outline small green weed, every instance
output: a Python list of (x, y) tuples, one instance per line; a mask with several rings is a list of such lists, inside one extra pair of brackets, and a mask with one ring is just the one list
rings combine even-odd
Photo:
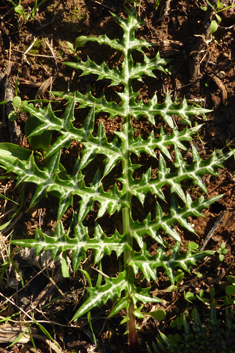
[(27, 6), (27, 10), (21, 3), (21, 0), (18, 0), (18, 2), (12, 0), (8, 0), (12, 5), (13, 3), (15, 13), (21, 18), (25, 21), (27, 21), (31, 19), (34, 19), (40, 6), (44, 4), (47, 0), (41, 0), (38, 4), (38, 0), (35, 0), (33, 7), (29, 8), (31, 7)]
[(215, 19), (213, 19), (211, 23), (210, 30), (211, 35), (212, 35), (218, 30), (219, 26), (219, 25), (222, 20), (221, 16), (218, 14), (221, 12), (229, 9), (230, 8), (235, 6), (234, 4), (228, 6), (224, 6), (222, 2), (219, 0), (217, 1), (216, 6), (214, 6), (207, 0), (207, 6), (202, 6), (201, 9), (205, 11), (206, 11), (208, 6), (210, 6), (213, 10), (214, 15)]
[(222, 242), (218, 250), (217, 251), (218, 255), (219, 253), (219, 260), (222, 262), (224, 260), (224, 256), (228, 253), (228, 249), (226, 249), (226, 244), (223, 242)]

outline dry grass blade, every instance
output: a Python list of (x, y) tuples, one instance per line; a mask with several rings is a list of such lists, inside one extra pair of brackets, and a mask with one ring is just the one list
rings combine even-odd
[(36, 99), (44, 95), (47, 90), (49, 86), (52, 86), (53, 78), (52, 76), (50, 77), (45, 81), (42, 83), (37, 92), (35, 96)]
[[(12, 343), (18, 339), (16, 338), (19, 338), (18, 342), (16, 343), (25, 343), (29, 342), (30, 338), (30, 335), (29, 335), (27, 326), (20, 326), (22, 325), (14, 326), (14, 327), (8, 323), (9, 324), (6, 324), (0, 325), (0, 343)], [(20, 339), (19, 336), (20, 336), (21, 336)]]

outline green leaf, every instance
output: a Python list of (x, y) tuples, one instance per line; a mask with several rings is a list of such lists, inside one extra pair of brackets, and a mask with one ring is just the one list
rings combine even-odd
[[(28, 118), (25, 125), (25, 133), (27, 137), (28, 135), (28, 140), (33, 150), (42, 150), (47, 151), (50, 145), (51, 141), (52, 135), (51, 131), (49, 131), (45, 130), (43, 125), (41, 124), (40, 120), (34, 117), (28, 117)], [(37, 131), (37, 135), (31, 135), (32, 131)], [(40, 127), (42, 127), (42, 131), (41, 132)]]
[(178, 242), (173, 250), (173, 255), (167, 256), (163, 247), (159, 247), (155, 255), (150, 256), (146, 248), (146, 244), (143, 244), (143, 249), (139, 253), (135, 252), (132, 253), (132, 259), (130, 262), (130, 264), (133, 268), (135, 274), (137, 274), (140, 269), (148, 281), (152, 278), (153, 280), (157, 280), (156, 273), (156, 269), (159, 267), (163, 267), (172, 284), (176, 283), (175, 282), (175, 268), (179, 268), (187, 272), (190, 272), (190, 266), (195, 265), (197, 261), (209, 255), (214, 253), (210, 251), (200, 252), (195, 254), (190, 251), (182, 255), (179, 253), (180, 249), (180, 243)]
[(67, 45), (68, 45), (71, 52), (74, 53), (75, 51), (75, 49), (72, 43), (68, 42), (67, 41)]
[(222, 262), (224, 259), (224, 255), (222, 254), (219, 255), (219, 260)]
[(111, 317), (118, 314), (121, 310), (126, 309), (128, 308), (130, 301), (129, 296), (128, 298), (128, 294), (127, 296), (118, 299), (116, 304), (112, 309), (109, 315), (109, 317)]
[(234, 304), (234, 299), (226, 296), (223, 301), (223, 304), (229, 306)]
[(23, 6), (19, 4), (20, 5), (15, 6), (14, 11), (15, 9), (15, 11), (18, 15), (23, 16), (24, 12), (24, 10)]
[(188, 244), (189, 251), (190, 250), (197, 250), (199, 246), (199, 245), (194, 242), (190, 241)]
[(111, 279), (105, 278), (105, 284), (102, 286), (90, 288), (87, 288), (88, 295), (89, 297), (88, 298), (77, 311), (73, 317), (73, 320), (76, 320), (83, 315), (95, 307), (101, 308), (100, 307), (104, 305), (105, 305), (108, 300), (110, 299), (114, 300), (116, 298), (120, 298), (122, 291), (126, 290), (128, 285), (128, 283), (125, 278), (125, 272), (123, 272), (119, 274), (117, 278), (113, 278)]
[(5, 199), (3, 200), (7, 200), (14, 203), (15, 205), (19, 205), (19, 203), (15, 201), (0, 193), (0, 198)]
[(15, 108), (19, 108), (21, 105), (21, 98), (19, 96), (15, 96), (13, 99), (13, 101), (12, 101)]
[(226, 280), (231, 283), (235, 283), (235, 276), (231, 275), (230, 275), (226, 277)]
[(178, 269), (175, 273), (175, 281), (177, 285), (183, 280), (184, 276), (184, 272), (182, 270)]
[(185, 298), (188, 302), (192, 303), (193, 300), (195, 300), (195, 297), (193, 293), (191, 292), (186, 292), (185, 294)]
[(110, 237), (106, 236), (99, 225), (96, 225), (93, 237), (89, 237), (88, 229), (79, 222), (77, 215), (74, 215), (73, 222), (73, 237), (70, 237), (65, 231), (61, 221), (59, 221), (56, 227), (54, 237), (49, 236), (38, 229), (36, 230), (35, 239), (21, 239), (23, 240), (16, 239), (12, 240), (12, 243), (18, 245), (28, 247), (34, 247), (37, 254), (43, 253), (42, 251), (50, 249), (54, 259), (61, 253), (68, 250), (73, 250), (73, 254), (72, 259), (74, 271), (78, 269), (80, 263), (86, 256), (86, 251), (89, 249), (93, 249), (95, 253), (95, 263), (97, 263), (106, 255), (110, 255), (112, 251), (116, 252), (117, 256), (119, 256), (123, 253), (125, 249), (130, 249), (130, 247), (127, 243), (125, 237), (121, 236), (117, 231)]
[(113, 69), (113, 70), (109, 69), (109, 68), (106, 63), (102, 63), (101, 65), (98, 65), (90, 59), (88, 58), (87, 62), (79, 61), (78, 63), (70, 62), (65, 63), (66, 65), (78, 70), (82, 70), (83, 72), (81, 76), (87, 75), (90, 74), (94, 74), (98, 76), (97, 80), (106, 79), (110, 79), (111, 81), (111, 86), (114, 86), (123, 82), (124, 82), (124, 77), (122, 80), (122, 74), (118, 68)]
[(68, 278), (70, 277), (68, 265), (66, 260), (62, 255), (61, 260), (62, 263), (61, 264), (62, 274), (64, 278)]
[(164, 310), (160, 309), (159, 309), (157, 310), (156, 310), (152, 312), (149, 313), (153, 318), (159, 321), (165, 320), (164, 319), (166, 315), (166, 312)]
[[(173, 351), (174, 348), (173, 345), (169, 339), (160, 331), (159, 332), (160, 336), (162, 340), (170, 351)], [(158, 342), (158, 344), (161, 348), (160, 343), (160, 342)]]
[(194, 325), (194, 329), (197, 335), (200, 336), (201, 336), (203, 332), (203, 328), (201, 323), (199, 315), (197, 310), (194, 307), (193, 311)]
[(234, 295), (235, 293), (235, 286), (231, 285), (227, 285), (225, 289), (227, 295)]
[(216, 18), (216, 19), (218, 22), (219, 24), (222, 20), (222, 18), (217, 14), (215, 14)]
[(211, 23), (210, 29), (210, 33), (212, 34), (216, 32), (217, 31), (219, 26), (216, 20), (213, 20)]
[(19, 113), (15, 111), (11, 111), (8, 116), (8, 120), (10, 121), (14, 121), (19, 117)]
[(161, 303), (162, 301), (162, 300), (156, 297), (153, 297), (149, 295), (150, 288), (146, 288), (136, 287), (138, 288), (133, 287), (133, 288), (132, 298), (135, 305), (138, 301), (139, 302), (146, 304), (150, 302), (157, 303)]
[(8, 163), (13, 164), (18, 160), (22, 161), (26, 161), (29, 157), (31, 153), (31, 151), (17, 145), (10, 143), (2, 142), (4, 143), (0, 143), (0, 163), (4, 166), (8, 165)]
[(75, 47), (76, 49), (80, 47), (85, 45), (88, 42), (96, 42), (101, 45), (107, 45), (114, 49), (121, 51), (125, 50), (124, 49), (124, 48), (121, 44), (120, 45), (118, 40), (113, 40), (109, 39), (106, 35), (101, 35), (103, 36), (95, 37), (91, 37), (81, 36), (76, 39)]

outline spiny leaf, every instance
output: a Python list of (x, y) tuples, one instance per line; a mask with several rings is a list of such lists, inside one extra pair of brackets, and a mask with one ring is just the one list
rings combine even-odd
[(73, 250), (73, 268), (75, 272), (79, 268), (80, 263), (86, 256), (86, 251), (90, 249), (94, 250), (95, 256), (95, 263), (98, 263), (106, 255), (110, 255), (112, 251), (116, 252), (117, 256), (120, 256), (129, 246), (124, 238), (116, 231), (113, 235), (109, 237), (102, 231), (101, 227), (97, 223), (93, 237), (88, 234), (88, 229), (79, 222), (77, 215), (74, 215), (73, 223), (73, 235), (66, 234), (62, 223), (60, 220), (56, 227), (53, 237), (46, 234), (39, 229), (36, 230), (35, 239), (13, 240), (12, 243), (26, 247), (34, 247), (37, 255), (41, 254), (44, 250), (51, 250), (54, 259), (61, 253), (68, 250)]
[(170, 128), (174, 129), (175, 127), (172, 117), (172, 115), (176, 115), (182, 118), (187, 125), (191, 126), (191, 122), (189, 117), (193, 115), (199, 115), (204, 114), (210, 112), (209, 110), (188, 105), (186, 100), (183, 100), (182, 103), (173, 103), (168, 92), (167, 94), (164, 103), (158, 104), (157, 101), (157, 97), (155, 94), (153, 97), (147, 104), (144, 104), (142, 100), (137, 103), (132, 108), (132, 113), (134, 117), (138, 119), (141, 116), (147, 116), (149, 121), (154, 125), (155, 121), (154, 116), (158, 115), (162, 117), (164, 121), (168, 124)]
[(112, 101), (109, 102), (107, 101), (104, 93), (102, 93), (100, 97), (97, 98), (92, 95), (89, 90), (86, 94), (83, 94), (77, 91), (74, 96), (74, 93), (68, 93), (53, 91), (53, 94), (64, 99), (69, 100), (67, 101), (74, 100), (78, 103), (81, 103), (80, 108), (92, 107), (94, 106), (96, 107), (96, 111), (97, 113), (102, 112), (106, 112), (110, 114), (110, 118), (114, 118), (118, 115), (123, 116), (126, 114), (122, 105), (118, 105), (116, 102)]
[(161, 58), (159, 53), (158, 52), (155, 58), (149, 59), (145, 54), (144, 57), (144, 62), (142, 63), (137, 63), (135, 66), (133, 65), (130, 70), (130, 78), (133, 79), (137, 78), (135, 79), (141, 80), (140, 78), (144, 75), (151, 77), (156, 77), (156, 76), (152, 71), (157, 69), (164, 72), (164, 68), (162, 67), (167, 64), (167, 60), (162, 58)]
[(161, 303), (162, 301), (161, 299), (154, 297), (153, 297), (149, 295), (150, 287), (148, 288), (143, 288), (139, 287), (135, 288), (134, 286), (133, 292), (131, 297), (132, 297), (134, 304), (135, 304), (138, 302), (140, 302), (144, 304), (147, 304), (151, 302), (154, 303)]
[(140, 223), (131, 219), (131, 234), (136, 240), (140, 248), (142, 248), (144, 244), (143, 241), (143, 237), (148, 234), (156, 241), (163, 246), (163, 241), (159, 232), (160, 228), (179, 242), (181, 240), (178, 234), (174, 228), (174, 223), (178, 223), (186, 229), (192, 232), (194, 232), (193, 228), (187, 220), (187, 218), (191, 215), (198, 217), (205, 217), (201, 211), (207, 208), (216, 201), (221, 198), (221, 194), (206, 200), (202, 195), (197, 201), (193, 202), (189, 194), (186, 194), (186, 202), (184, 207), (180, 208), (178, 204), (177, 200), (172, 194), (170, 211), (169, 215), (165, 215), (161, 207), (157, 202), (156, 207), (156, 220), (151, 221), (151, 216), (150, 214)]
[(114, 49), (121, 51), (125, 50), (124, 49), (123, 47), (117, 39), (113, 40), (109, 38), (105, 35), (102, 35), (98, 37), (91, 37), (81, 36), (76, 39), (76, 42), (75, 47), (78, 48), (85, 45), (88, 42), (96, 42), (101, 45), (107, 45)]
[(133, 139), (130, 144), (130, 150), (138, 156), (142, 151), (150, 155), (156, 159), (155, 148), (159, 149), (164, 155), (170, 159), (172, 158), (167, 147), (171, 145), (177, 146), (178, 148), (184, 150), (188, 150), (182, 142), (187, 141), (191, 141), (192, 135), (196, 133), (201, 127), (201, 125), (199, 125), (190, 129), (186, 129), (181, 132), (177, 130), (173, 130), (171, 134), (169, 135), (166, 134), (163, 127), (161, 125), (160, 135), (156, 138), (152, 130), (151, 135), (145, 140), (142, 139), (140, 135), (135, 139)]
[(101, 306), (105, 305), (108, 300), (111, 299), (113, 300), (120, 297), (122, 292), (128, 288), (128, 283), (125, 278), (126, 276), (125, 272), (121, 272), (117, 278), (105, 278), (105, 284), (101, 286), (97, 287), (87, 288), (88, 298), (77, 311), (73, 317), (73, 320), (77, 320), (80, 317), (85, 314), (92, 309), (96, 307), (100, 308)]
[(73, 69), (81, 70), (83, 71), (81, 75), (82, 76), (90, 74), (94, 74), (98, 76), (98, 80), (104, 79), (108, 80), (107, 79), (111, 80), (111, 82), (110, 86), (114, 86), (121, 83), (124, 83), (124, 76), (122, 79), (122, 72), (117, 68), (110, 70), (106, 63), (102, 63), (101, 65), (98, 65), (90, 59), (88, 58), (87, 62), (80, 61), (77, 63), (71, 62), (67, 62), (66, 65), (75, 68)]
[[(96, 136), (91, 135), (94, 129), (95, 111), (93, 106), (90, 110), (81, 129), (75, 128), (72, 123), (74, 120), (75, 99), (72, 99), (68, 104), (63, 115), (60, 120), (57, 120), (52, 110), (50, 104), (44, 111), (44, 115), (42, 109), (31, 108), (31, 105), (26, 105), (26, 109), (33, 117), (37, 117), (41, 122), (39, 126), (31, 132), (30, 137), (37, 136), (40, 134), (49, 130), (60, 131), (61, 135), (50, 148), (45, 157), (50, 157), (64, 147), (69, 147), (72, 140), (79, 140), (84, 144), (84, 148), (81, 162), (80, 163), (80, 170), (84, 168), (95, 158), (98, 153), (106, 155), (105, 162), (106, 164), (104, 174), (107, 175), (119, 160), (124, 159), (120, 152), (118, 140), (114, 139), (110, 144), (108, 141), (103, 126), (102, 122), (101, 122)], [(50, 120), (52, 116), (52, 121)]]
[(190, 267), (196, 264), (197, 261), (200, 260), (206, 256), (211, 255), (215, 252), (211, 251), (205, 251), (200, 253), (200, 258), (197, 257), (197, 254), (193, 254), (191, 251), (185, 252), (187, 253), (181, 255), (179, 249), (179, 244), (175, 249), (173, 255), (166, 255), (165, 250), (161, 247), (157, 249), (156, 255), (150, 256), (146, 248), (146, 244), (144, 244), (143, 250), (138, 253), (132, 253), (132, 259), (130, 263), (134, 270), (135, 274), (136, 274), (141, 270), (148, 281), (150, 281), (150, 279), (157, 280), (157, 274), (156, 270), (158, 267), (162, 267), (165, 269), (165, 273), (169, 278), (173, 285), (175, 281), (175, 275), (174, 273), (176, 268), (180, 268), (185, 271), (190, 272)]
[(90, 187), (86, 187), (84, 181), (84, 175), (80, 172), (75, 175), (64, 178), (64, 172), (61, 174), (60, 157), (60, 152), (47, 160), (46, 168), (42, 170), (37, 166), (33, 154), (25, 163), (14, 159), (9, 161), (5, 159), (2, 159), (2, 165), (4, 165), (6, 169), (18, 175), (18, 180), (17, 185), (24, 182), (31, 182), (37, 185), (35, 193), (31, 201), (30, 206), (31, 207), (35, 206), (39, 201), (49, 193), (53, 194), (60, 199), (58, 211), (58, 218), (62, 217), (63, 213), (71, 203), (73, 194), (81, 197), (82, 201), (80, 201), (81, 206), (79, 212), (79, 219), (83, 220), (96, 201), (100, 202), (101, 206), (98, 215), (100, 218), (105, 212), (109, 212), (111, 216), (115, 211), (119, 211), (123, 207), (122, 203), (123, 191), (119, 191), (116, 186), (116, 184), (107, 192), (104, 191), (99, 172), (98, 171)]
[(161, 190), (163, 186), (168, 185), (170, 186), (171, 193), (179, 196), (182, 201), (186, 202), (185, 194), (180, 182), (184, 180), (191, 179), (194, 185), (199, 186), (203, 192), (207, 193), (206, 187), (201, 177), (205, 174), (211, 174), (218, 175), (218, 169), (222, 167), (221, 162), (234, 154), (230, 152), (218, 158), (215, 151), (207, 160), (202, 160), (194, 146), (192, 146), (193, 162), (191, 165), (187, 165), (182, 156), (177, 146), (175, 146), (175, 152), (176, 158), (175, 167), (177, 168), (175, 172), (171, 173), (169, 168), (167, 168), (166, 163), (161, 154), (159, 156), (159, 167), (156, 179), (151, 179), (151, 173), (149, 169), (142, 177), (140, 181), (132, 178), (130, 180), (130, 189), (133, 195), (137, 196), (142, 204), (146, 194), (150, 192), (156, 195), (161, 199), (165, 198), (163, 193)]

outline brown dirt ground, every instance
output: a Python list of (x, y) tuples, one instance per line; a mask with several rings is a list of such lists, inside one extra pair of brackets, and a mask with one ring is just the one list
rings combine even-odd
[[(203, 11), (200, 6), (206, 6), (206, 0), (161, 1), (158, 9), (154, 10), (154, 1), (140, 0), (139, 14), (146, 24), (138, 31), (138, 36), (157, 44), (156, 49), (151, 49), (153, 55), (158, 49), (162, 57), (171, 57), (172, 75), (161, 75), (161, 79), (145, 78), (143, 85), (135, 84), (145, 101), (157, 90), (160, 101), (167, 91), (176, 99), (184, 97), (193, 102), (212, 110), (200, 133), (194, 142), (201, 155), (206, 158), (215, 148), (223, 148), (235, 139), (235, 98), (234, 59), (235, 7), (220, 13), (222, 21), (213, 38), (208, 33), (210, 20), (215, 18), (213, 11)], [(22, 99), (35, 99), (39, 94), (42, 98), (51, 99), (50, 90), (83, 89), (87, 81), (72, 69), (65, 66), (63, 62), (74, 60), (66, 42), (74, 43), (79, 35), (94, 35), (105, 34), (112, 38), (122, 35), (119, 28), (110, 14), (109, 10), (121, 16), (125, 11), (123, 6), (129, 6), (128, 1), (104, 0), (100, 3), (90, 0), (47, 0), (40, 8), (35, 18), (26, 19), (15, 14), (13, 6), (7, 1), (0, 1), (0, 73), (12, 62), (10, 77), (12, 87), (15, 87), (18, 74), (18, 93)], [(98, 340), (98, 346), (96, 350), (87, 320), (78, 320), (76, 325), (69, 323), (84, 292), (83, 279), (79, 273), (68, 279), (63, 279), (55, 272), (55, 268), (48, 268), (41, 258), (39, 264), (26, 253), (11, 256), (19, 270), (18, 275), (13, 266), (6, 267), (0, 289), (4, 296), (13, 301), (9, 304), (1, 297), (0, 310), (0, 319), (12, 315), (12, 325), (17, 326), (17, 320), (26, 321), (26, 316), (19, 308), (29, 312), (31, 316), (43, 321), (43, 325), (59, 344), (62, 352), (127, 352), (127, 338), (124, 325), (119, 325), (121, 317), (106, 319), (110, 306), (94, 312), (93, 321), (93, 328)], [(204, 212), (205, 218), (191, 219), (195, 229), (194, 236), (178, 228), (184, 244), (191, 240), (201, 244), (222, 213), (223, 217), (205, 249), (217, 250), (222, 242), (226, 242), (226, 246), (229, 251), (221, 263), (216, 256), (212, 261), (203, 262), (197, 270), (203, 273), (203, 278), (199, 280), (193, 273), (186, 276), (178, 292), (168, 293), (163, 291), (169, 284), (164, 276), (159, 277), (159, 287), (153, 284), (153, 293), (160, 289), (160, 296), (167, 301), (165, 308), (167, 315), (166, 320), (160, 324), (150, 318), (139, 323), (140, 327), (139, 336), (144, 352), (146, 342), (151, 343), (157, 335), (159, 326), (162, 332), (169, 332), (169, 324), (174, 317), (186, 309), (187, 304), (183, 297), (184, 290), (197, 292), (202, 288), (207, 294), (211, 285), (215, 286), (217, 299), (223, 296), (226, 276), (234, 274), (235, 220), (234, 195), (235, 179), (233, 175), (235, 168), (234, 159), (229, 159), (221, 171), (219, 177), (205, 176), (204, 180), (207, 186), (209, 196), (224, 195), (221, 199)], [(37, 226), (43, 225), (50, 231), (54, 230), (58, 201), (50, 196), (31, 211), (26, 211), (34, 189), (28, 186), (21, 190), (14, 188), (15, 180), (1, 181), (1, 193), (14, 200), (23, 202), (23, 207), (14, 224), (15, 237), (32, 236)], [(5, 112), (1, 108), (0, 115), (0, 142), (12, 141), (28, 148), (28, 143), (24, 133), (25, 116), (21, 115), (14, 126), (6, 121), (4, 116)], [(109, 65), (115, 65), (119, 59), (118, 54), (110, 50), (101, 50), (88, 45), (80, 51), (83, 59), (88, 55), (101, 63), (104, 54)], [(32, 343), (29, 339), (27, 343), (16, 344), (9, 349), (5, 343), (0, 344), (0, 352), (24, 352), (33, 351)], [(0, 203), (2, 223), (10, 219), (15, 210), (10, 202), (1, 199)], [(64, 151), (64, 161), (69, 172), (80, 145), (74, 143), (69, 150)], [(101, 116), (110, 139), (114, 131), (120, 128), (120, 118), (115, 119), (110, 123), (106, 116)], [(37, 330), (34, 337), (38, 352), (49, 352), (48, 343)], [(115, 214), (112, 218), (103, 218), (103, 226), (107, 232), (112, 231), (113, 225), (120, 223), (119, 217)], [(2, 263), (7, 260), (7, 253), (3, 242), (14, 226), (9, 226), (0, 239), (2, 259)], [(105, 260), (111, 274), (118, 265), (113, 256)], [(143, 136), (149, 127), (144, 119), (135, 124)], [(90, 78), (89, 81), (95, 94), (104, 88)], [(22, 5), (29, 14), (34, 2), (30, 0), (23, 0)], [(62, 219), (67, 227), (71, 219), (72, 207)], [(141, 217), (141, 212), (146, 212), (136, 203), (134, 207), (135, 217)], [(92, 253), (83, 267), (91, 272)], [(92, 223), (95, 217), (95, 209), (86, 221)], [(26, 53), (34, 38), (38, 38), (32, 49)], [(234, 0), (221, 1), (225, 5), (234, 5)], [(45, 91), (41, 85), (48, 79), (48, 86)], [(112, 177), (117, 179), (119, 171), (117, 167)], [(116, 94), (111, 90), (107, 92), (115, 100)], [(206, 307), (197, 305), (203, 315)], [(87, 181), (92, 181), (93, 171)], [(97, 165), (103, 160), (96, 160)], [(21, 200), (22, 190), (25, 195)], [(20, 274), (24, 283), (22, 287)], [(107, 188), (111, 185), (107, 181)]]

